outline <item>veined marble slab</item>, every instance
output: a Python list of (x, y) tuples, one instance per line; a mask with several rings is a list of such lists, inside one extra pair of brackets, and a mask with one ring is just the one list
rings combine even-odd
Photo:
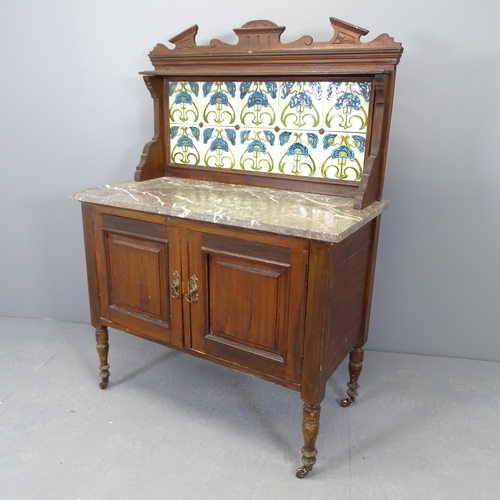
[(329, 242), (339, 242), (376, 217), (388, 206), (389, 201), (376, 202), (361, 210), (352, 209), (353, 199), (342, 197), (236, 185), (167, 177), (163, 177), (141, 182), (129, 181), (73, 192), (68, 196), (78, 201), (167, 215), (182, 218), (244, 228)]

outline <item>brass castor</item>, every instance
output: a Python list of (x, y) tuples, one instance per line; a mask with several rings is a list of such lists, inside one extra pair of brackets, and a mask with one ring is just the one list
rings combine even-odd
[(352, 399), (349, 397), (346, 398), (341, 400), (339, 404), (340, 404), (340, 406), (344, 408), (347, 407), (352, 404), (355, 400), (354, 398)]
[(303, 466), (296, 469), (296, 477), (300, 479), (301, 479), (307, 476), (310, 470), (312, 470), (312, 467), (310, 467), (310, 468), (303, 465)]

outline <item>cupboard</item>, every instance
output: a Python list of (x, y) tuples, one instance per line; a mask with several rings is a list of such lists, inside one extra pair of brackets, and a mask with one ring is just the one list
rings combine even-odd
[(396, 66), (403, 48), (385, 34), (366, 44), (358, 40), (367, 31), (331, 17), (334, 34), (333, 41), (313, 43), (309, 36), (286, 45), (279, 41), (283, 29), (268, 21), (253, 21), (236, 30), (240, 42), (233, 46), (215, 40), (208, 46), (195, 45), (196, 26), (173, 38), (174, 50), (158, 44), (150, 56), (156, 71), (145, 72), (144, 78), (154, 100), (155, 136), (146, 146), (134, 180), (71, 193), (82, 205), (92, 325), (96, 328), (102, 389), (109, 385), (108, 326), (296, 390), (304, 402), (302, 463), (296, 477), (305, 477), (314, 466), (321, 404), (327, 381), (346, 356), (350, 356), (347, 397), (340, 404), (346, 407), (356, 399), (368, 328), (381, 212), (389, 205), (381, 198)]

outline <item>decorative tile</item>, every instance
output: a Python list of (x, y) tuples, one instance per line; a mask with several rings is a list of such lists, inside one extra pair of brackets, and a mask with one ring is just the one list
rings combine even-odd
[(238, 150), (239, 166), (242, 170), (257, 171), (271, 173), (277, 173), (276, 156), (276, 134), (274, 130), (268, 129), (247, 128), (239, 131), (239, 145)]
[(357, 181), (362, 177), (371, 86), (370, 82), (290, 82), (260, 81), (241, 82), (225, 81), (221, 82), (170, 82), (170, 161), (174, 163), (258, 172)]
[(280, 125), (284, 127), (295, 128), (315, 128), (320, 126), (322, 116), (323, 100), (323, 86), (322, 82), (280, 82)]
[(371, 87), (371, 82), (330, 82), (326, 84), (326, 97), (324, 123), (326, 128), (334, 130), (353, 131), (366, 133)]
[(303, 176), (318, 176), (318, 153), (319, 135), (317, 131), (313, 131), (286, 129), (279, 133), (278, 166), (278, 172), (283, 174)]
[(320, 164), (319, 168), (321, 177), (326, 178), (345, 180), (359, 181), (362, 175), (366, 141), (365, 136), (360, 134), (339, 134), (327, 133), (322, 138), (322, 142), (320, 152)]
[(170, 125), (170, 141), (171, 147), (170, 156), (172, 163), (196, 165), (202, 165), (200, 153), (201, 146), (200, 137), (200, 128), (196, 126), (180, 125)]
[(202, 165), (219, 168), (234, 168), (236, 164), (237, 151), (236, 150), (236, 132), (234, 128), (228, 127), (208, 127), (203, 129), (203, 158)]
[(239, 95), (240, 109), (239, 118), (242, 126), (251, 127), (267, 127), (272, 126), (276, 123), (278, 107), (278, 86), (276, 82), (268, 81), (264, 82), (241, 82), (239, 85)]
[(169, 82), (170, 110), (169, 116), (171, 124), (192, 123), (196, 123), (200, 121), (200, 84), (197, 82)]
[(227, 81), (229, 82), (208, 82), (200, 83), (202, 90), (202, 96), (201, 100), (203, 110), (202, 115), (202, 119), (206, 124), (217, 125), (224, 125), (229, 126), (235, 123), (237, 115), (236, 83)]

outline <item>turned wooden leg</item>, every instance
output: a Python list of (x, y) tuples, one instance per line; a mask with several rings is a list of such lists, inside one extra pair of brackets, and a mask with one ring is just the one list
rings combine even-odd
[(353, 350), (350, 352), (349, 361), (349, 370), (350, 380), (348, 383), (347, 398), (341, 400), (340, 404), (342, 407), (346, 407), (353, 403), (358, 395), (358, 391), (359, 387), (358, 381), (360, 373), (361, 373), (364, 355), (364, 348), (361, 346), (355, 346)]
[(302, 461), (303, 465), (296, 470), (296, 478), (304, 478), (312, 469), (316, 461), (317, 450), (315, 446), (319, 429), (320, 413), (320, 405), (314, 405), (305, 403), (303, 407), (303, 417), (302, 428), (304, 440), (304, 446), (302, 449)]
[(108, 339), (108, 332), (107, 327), (103, 326), (99, 328), (96, 328), (96, 346), (100, 361), (100, 376), (102, 380), (99, 385), (101, 389), (105, 389), (109, 382), (109, 378), (110, 374), (109, 370), (108, 357), (109, 346)]

